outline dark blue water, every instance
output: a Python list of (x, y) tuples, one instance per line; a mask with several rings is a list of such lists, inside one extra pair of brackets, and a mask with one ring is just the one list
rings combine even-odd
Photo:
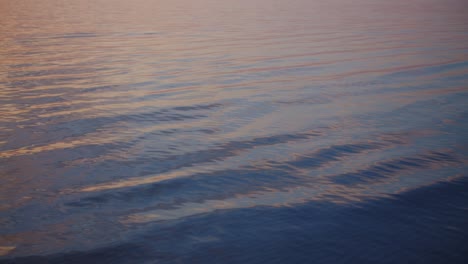
[(389, 1), (226, 0), (46, 1), (0, 1), (0, 263), (468, 263), (468, 33), (467, 4), (460, 0), (436, 1), (429, 0)]

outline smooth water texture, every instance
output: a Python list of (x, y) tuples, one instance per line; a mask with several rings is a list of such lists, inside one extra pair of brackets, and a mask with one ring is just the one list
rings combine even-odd
[(352, 0), (134, 0), (63, 1), (2, 0), (0, 6), (0, 263), (468, 263), (468, 179), (467, 175), (468, 117), (468, 3), (462, 0)]

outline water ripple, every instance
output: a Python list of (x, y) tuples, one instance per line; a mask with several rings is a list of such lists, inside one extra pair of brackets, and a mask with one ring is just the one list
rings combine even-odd
[(465, 200), (468, 121), (467, 101), (468, 60), (467, 7), (461, 0), (433, 1), (324, 1), (287, 0), (194, 1), (97, 1), (91, 5), (82, 1), (7, 1), (0, 9), (0, 234), (0, 263), (135, 263), (158, 262), (165, 263), (304, 263), (312, 260), (318, 263), (417, 263), (440, 262), (463, 263), (467, 233)]

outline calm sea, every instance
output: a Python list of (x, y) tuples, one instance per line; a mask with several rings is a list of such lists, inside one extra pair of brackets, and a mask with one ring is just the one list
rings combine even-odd
[(173, 0), (0, 0), (0, 263), (12, 263), (394, 263), (468, 263), (468, 3), (463, 0)]

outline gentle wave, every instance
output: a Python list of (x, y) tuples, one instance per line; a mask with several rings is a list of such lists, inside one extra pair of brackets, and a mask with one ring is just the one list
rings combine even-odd
[[(0, 238), (0, 262), (13, 263), (58, 262), (143, 263), (155, 260), (165, 263), (287, 263), (305, 263), (315, 259), (320, 263), (422, 262), (432, 249), (454, 264), (466, 255), (460, 247), (467, 239), (466, 210), (461, 206), (466, 185), (468, 46), (466, 6), (459, 0), (425, 3), (418, 1), (285, 1), (187, 1), (101, 1), (90, 4), (75, 0), (59, 6), (53, 1), (14, 1), (0, 8)], [(343, 241), (362, 242), (370, 252), (342, 245)], [(393, 226), (394, 238), (381, 223)], [(429, 244), (435, 238), (445, 245)]]

